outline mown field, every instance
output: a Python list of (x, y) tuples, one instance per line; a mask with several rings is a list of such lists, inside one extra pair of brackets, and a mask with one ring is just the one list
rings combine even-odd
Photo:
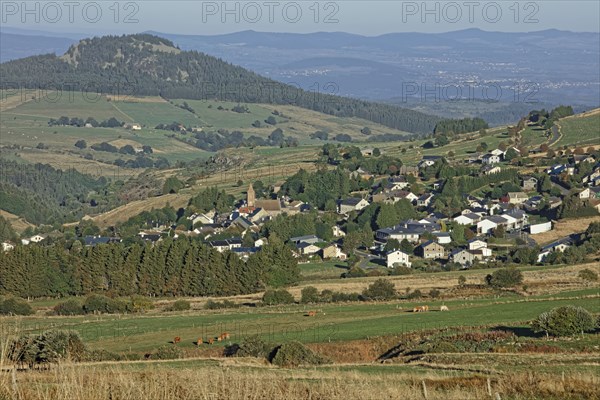
[(584, 146), (600, 144), (600, 110), (594, 110), (590, 112), (561, 119), (558, 123), (560, 130), (560, 137), (554, 147), (580, 145)]
[[(91, 347), (120, 352), (146, 352), (168, 343), (176, 336), (182, 337), (182, 347), (194, 348), (198, 337), (207, 339), (224, 331), (231, 332), (233, 341), (258, 333), (271, 341), (297, 340), (308, 343), (342, 342), (450, 326), (508, 325), (530, 320), (550, 308), (571, 304), (582, 306), (595, 313), (600, 313), (600, 293), (598, 285), (589, 286), (577, 278), (577, 273), (583, 266), (571, 267), (558, 267), (546, 270), (542, 267), (523, 269), (529, 294), (525, 296), (521, 292), (493, 292), (477, 289), (464, 291), (456, 284), (458, 275), (464, 275), (469, 285), (480, 284), (487, 272), (483, 270), (459, 271), (444, 273), (427, 273), (389, 278), (396, 286), (399, 293), (418, 288), (426, 295), (433, 287), (441, 291), (441, 297), (437, 299), (427, 298), (379, 303), (365, 302), (307, 305), (302, 304), (266, 307), (243, 306), (237, 309), (211, 311), (202, 309), (205, 300), (199, 299), (191, 312), (171, 313), (159, 311), (172, 300), (163, 299), (157, 303), (159, 309), (140, 315), (56, 317), (40, 316), (1, 320), (5, 326), (16, 324), (23, 330), (38, 331), (54, 326), (77, 330)], [(326, 263), (319, 269), (318, 264), (303, 266), (304, 283), (291, 290), (299, 301), (301, 288), (310, 285), (323, 289), (360, 292), (377, 278), (341, 279), (332, 282), (333, 269), (340, 270), (332, 263)], [(236, 302), (252, 304), (259, 302), (260, 294), (233, 298)], [(412, 314), (412, 307), (428, 304), (433, 312)], [(60, 300), (49, 302), (33, 303), (43, 310), (48, 310)], [(305, 317), (307, 310), (318, 310), (317, 317)], [(447, 305), (452, 312), (438, 312), (440, 305)], [(596, 263), (584, 267), (599, 270), (600, 266)]]
[[(184, 312), (163, 311), (174, 299), (155, 299), (157, 308), (144, 314), (59, 317), (43, 315), (62, 299), (40, 299), (31, 303), (38, 311), (36, 316), (0, 319), (2, 337), (19, 332), (37, 333), (49, 329), (71, 329), (77, 331), (91, 349), (103, 349), (127, 355), (129, 360), (73, 363), (68, 361), (41, 371), (21, 371), (11, 374), (10, 365), (0, 362), (0, 398), (45, 399), (123, 399), (127, 400), (150, 399), (265, 399), (278, 398), (301, 399), (483, 399), (600, 399), (598, 368), (600, 361), (598, 332), (551, 341), (530, 331), (529, 321), (551, 308), (566, 305), (580, 306), (597, 315), (600, 311), (600, 285), (578, 279), (578, 271), (584, 268), (600, 270), (600, 263), (577, 266), (522, 268), (528, 289), (496, 291), (482, 288), (480, 284), (488, 270), (479, 270), (416, 274), (389, 278), (401, 294), (407, 288), (422, 290), (426, 296), (428, 288), (440, 288), (440, 298), (353, 303), (242, 307), (237, 309), (204, 310), (205, 299), (190, 299), (194, 309)], [(260, 358), (231, 358), (223, 356), (224, 346), (240, 342), (253, 335), (259, 335), (264, 341), (274, 344), (299, 341), (330, 360), (327, 364), (286, 368), (277, 367)], [(526, 349), (522, 351), (475, 351), (419, 353), (413, 351), (386, 359), (389, 352), (399, 351), (416, 338), (429, 339), (459, 332), (514, 332), (516, 342), (508, 345)], [(290, 289), (298, 301), (300, 289), (308, 285), (348, 292), (359, 290), (378, 278), (332, 279), (339, 269), (334, 262), (302, 264), (302, 284)], [(182, 338), (178, 346), (185, 354), (185, 358), (172, 360), (139, 359), (161, 346), (171, 346), (175, 336)], [(239, 303), (257, 303), (261, 294), (229, 298)], [(231, 339), (210, 345), (205, 341), (225, 331), (230, 333)], [(424, 304), (431, 306), (428, 313), (412, 313), (412, 307)], [(458, 275), (467, 277), (467, 285), (457, 285)], [(315, 318), (306, 316), (307, 310), (317, 310)], [(195, 345), (200, 336), (206, 343), (200, 346)], [(436, 311), (445, 304), (451, 311)]]

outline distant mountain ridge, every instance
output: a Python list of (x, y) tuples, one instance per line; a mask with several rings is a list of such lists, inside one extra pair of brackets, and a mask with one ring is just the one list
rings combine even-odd
[[(449, 85), (459, 86), (463, 91), (461, 101), (481, 101), (496, 100), (512, 110), (533, 109), (542, 104), (551, 106), (571, 104), (580, 110), (600, 106), (600, 34), (595, 32), (572, 32), (553, 29), (529, 32), (489, 32), (474, 28), (444, 33), (392, 33), (376, 36), (365, 36), (341, 32), (318, 32), (306, 34), (246, 31), (219, 35), (186, 35), (152, 32), (153, 36), (165, 37), (183, 50), (194, 50), (220, 58), (226, 62), (246, 68), (262, 76), (284, 83), (292, 83), (312, 90), (374, 101), (379, 101), (426, 112), (432, 109), (441, 110), (440, 115), (448, 115), (443, 108), (445, 102), (449, 111), (456, 109), (450, 100), (439, 93), (440, 88)], [(0, 56), (4, 60), (43, 52), (34, 42), (32, 51), (24, 46), (12, 46), (19, 49), (20, 53), (11, 52), (11, 42), (17, 38), (3, 40)], [(494, 111), (491, 117), (498, 124), (512, 123), (514, 112)], [(432, 87), (439, 92), (422, 99), (425, 87)], [(419, 87), (418, 93), (412, 94), (406, 88), (414, 84)], [(14, 30), (8, 31), (14, 34), (21, 32), (43, 35), (43, 32)], [(501, 88), (500, 96), (496, 99), (494, 95), (496, 85)], [(48, 46), (49, 50), (62, 54), (57, 46)], [(20, 41), (26, 40), (28, 36), (22, 35)], [(415, 101), (423, 104), (415, 108)]]
[(71, 90), (98, 91), (111, 94), (117, 90), (122, 94), (160, 96), (167, 98), (198, 99), (213, 99), (243, 103), (290, 104), (339, 117), (358, 117), (396, 129), (408, 132), (424, 134), (431, 133), (440, 118), (395, 106), (330, 95), (319, 91), (309, 91), (269, 79), (211, 56), (195, 51), (182, 51), (167, 39), (147, 34), (87, 38), (70, 47), (64, 55), (58, 56), (53, 54), (29, 57), (0, 64), (1, 79), (0, 88), (8, 89), (17, 83), (20, 87), (53, 89), (57, 87), (67, 87)]

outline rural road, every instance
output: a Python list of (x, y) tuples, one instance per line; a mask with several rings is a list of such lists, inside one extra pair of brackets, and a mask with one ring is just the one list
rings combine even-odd
[(552, 131), (552, 137), (549, 142), (548, 145), (551, 146), (555, 145), (557, 143), (561, 136), (560, 133), (559, 128), (556, 124), (554, 125), (553, 125), (551, 129)]

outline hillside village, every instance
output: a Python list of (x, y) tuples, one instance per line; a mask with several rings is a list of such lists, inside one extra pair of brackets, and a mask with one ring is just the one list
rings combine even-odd
[[(339, 148), (339, 160), (331, 157), (331, 146), (325, 145), (322, 152), (329, 157), (327, 162), (360, 186), (359, 190), (351, 191), (324, 207), (299, 199), (307, 196), (286, 194), (281, 185), (267, 188), (260, 181), (248, 185), (245, 197), (233, 201), (230, 207), (200, 211), (191, 204), (177, 221), (151, 222), (137, 233), (137, 240), (152, 243), (184, 236), (203, 238), (204, 242), (221, 253), (229, 251), (246, 260), (269, 241), (269, 230), (264, 227), (276, 219), (285, 219), (300, 215), (311, 215), (313, 219), (325, 221), (327, 232), (308, 229), (303, 235), (283, 237), (299, 263), (317, 260), (337, 260), (361, 268), (425, 267), (436, 265), (454, 269), (513, 261), (525, 263), (551, 263), (564, 259), (558, 254), (582, 244), (580, 235), (575, 233), (539, 247), (535, 236), (552, 230), (556, 220), (564, 216), (593, 215), (600, 211), (600, 164), (597, 151), (566, 156), (565, 163), (555, 164), (536, 174), (520, 174), (506, 156), (508, 152), (519, 153), (517, 148), (495, 149), (464, 161), (468, 167), (449, 163), (443, 156), (425, 156), (413, 167), (404, 165), (393, 173), (384, 174), (368, 171), (363, 162), (376, 159), (371, 150), (358, 151), (357, 147)], [(474, 195), (466, 192), (454, 193), (450, 200), (456, 204), (448, 205), (449, 182), (455, 186), (455, 177), (468, 170), (475, 179), (481, 179), (477, 185), (490, 187), (485, 195)], [(80, 241), (87, 246), (122, 242), (124, 237), (95, 234), (81, 236)], [(356, 222), (373, 211), (377, 220), (376, 229), (358, 234)], [(43, 244), (53, 234), (38, 234), (20, 239), (22, 245)], [(408, 210), (409, 218), (384, 218), (379, 216), (395, 208)], [(4, 251), (11, 251), (17, 243), (7, 241), (1, 244)], [(582, 185), (571, 187), (568, 182), (575, 177)], [(352, 170), (339, 163), (341, 159), (351, 166)], [(534, 252), (529, 254), (523, 259), (523, 252)]]

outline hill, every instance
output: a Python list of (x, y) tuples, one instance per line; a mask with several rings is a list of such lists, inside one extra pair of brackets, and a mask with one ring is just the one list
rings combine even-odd
[(559, 137), (553, 145), (558, 146), (593, 146), (600, 145), (600, 109), (597, 109), (560, 119), (556, 124), (558, 128)]
[(52, 54), (32, 57), (7, 62), (0, 65), (1, 76), (0, 89), (11, 89), (17, 83), (19, 87), (51, 89), (61, 88), (78, 91), (95, 91), (123, 96), (138, 95), (201, 100), (212, 99), (245, 103), (259, 103), (297, 106), (339, 117), (358, 117), (393, 128), (414, 133), (431, 133), (439, 118), (394, 106), (335, 96), (336, 90), (334, 86), (321, 88), (315, 91), (304, 90), (291, 84), (284, 84), (261, 76), (242, 68), (196, 51), (182, 51), (169, 40), (146, 34), (115, 37), (111, 36), (81, 40), (60, 57)]

